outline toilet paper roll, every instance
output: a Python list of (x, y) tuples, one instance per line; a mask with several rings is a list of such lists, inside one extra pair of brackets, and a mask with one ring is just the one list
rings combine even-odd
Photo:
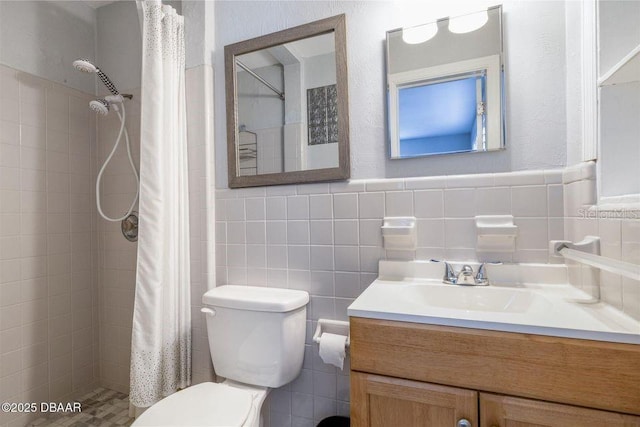
[(323, 333), (320, 338), (319, 349), (319, 354), (324, 363), (334, 365), (342, 370), (343, 368), (344, 361), (346, 350), (345, 352), (347, 336), (328, 333)]

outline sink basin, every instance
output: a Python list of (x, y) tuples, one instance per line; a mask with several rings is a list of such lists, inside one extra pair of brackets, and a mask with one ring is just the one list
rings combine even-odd
[(508, 289), (492, 287), (478, 287), (447, 285), (422, 285), (407, 285), (401, 292), (402, 298), (411, 303), (436, 308), (470, 311), (510, 313), (521, 313), (549, 309), (553, 305), (546, 298), (533, 292), (516, 289)]
[(348, 308), (348, 316), (393, 321), (398, 321), (455, 327), (461, 327), (593, 340), (640, 344), (640, 321), (603, 302), (593, 303), (590, 294), (569, 284), (566, 266), (558, 264), (512, 264), (491, 266), (489, 273), (492, 280), (492, 285), (479, 287), (442, 284), (443, 265), (421, 261), (394, 261), (382, 260), (379, 266), (380, 277), (367, 287)]

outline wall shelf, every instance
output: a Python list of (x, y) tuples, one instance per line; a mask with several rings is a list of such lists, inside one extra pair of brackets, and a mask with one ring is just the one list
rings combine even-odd
[(638, 45), (619, 62), (615, 65), (606, 73), (602, 77), (598, 79), (598, 85), (602, 87), (611, 85), (627, 83), (635, 81), (640, 81), (640, 45)]

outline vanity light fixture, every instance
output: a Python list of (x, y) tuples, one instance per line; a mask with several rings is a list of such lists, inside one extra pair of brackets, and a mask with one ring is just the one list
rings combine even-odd
[(460, 16), (449, 18), (449, 23), (448, 28), (451, 33), (461, 34), (471, 32), (480, 28), (488, 22), (488, 14), (486, 8), (485, 10)]
[(437, 23), (433, 22), (430, 23), (402, 29), (402, 38), (405, 43), (410, 44), (418, 44), (423, 43), (431, 39), (436, 35), (438, 30)]

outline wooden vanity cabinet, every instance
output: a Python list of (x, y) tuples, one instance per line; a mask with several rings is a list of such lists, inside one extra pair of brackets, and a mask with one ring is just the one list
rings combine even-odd
[(467, 419), (473, 426), (477, 425), (478, 405), (478, 393), (474, 391), (396, 378), (356, 372), (351, 371), (351, 426), (387, 427), (396, 426), (455, 426), (459, 420)]
[(351, 317), (351, 425), (355, 427), (543, 427), (640, 427), (640, 346), (634, 345), (429, 325)]
[(640, 417), (579, 407), (519, 398), (509, 396), (480, 393), (480, 426), (497, 427), (547, 427), (551, 426), (564, 427), (640, 427)]

